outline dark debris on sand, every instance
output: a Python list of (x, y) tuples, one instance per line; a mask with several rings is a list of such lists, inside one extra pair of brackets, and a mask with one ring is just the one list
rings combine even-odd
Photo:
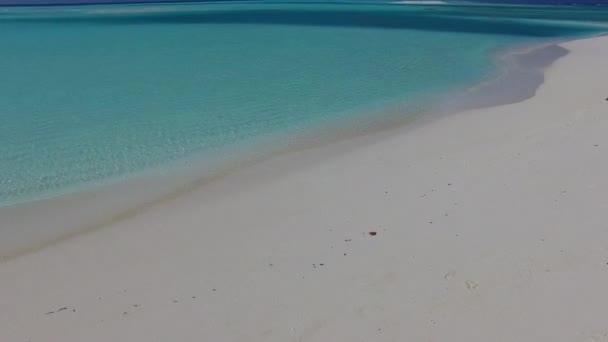
[[(50, 315), (51, 314), (58, 313), (60, 312), (68, 309), (67, 307), (63, 307), (55, 311), (51, 311), (44, 314), (46, 315)], [(75, 309), (72, 311), (75, 312)]]

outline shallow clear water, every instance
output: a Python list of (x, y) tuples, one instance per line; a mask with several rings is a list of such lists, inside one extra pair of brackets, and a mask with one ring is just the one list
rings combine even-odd
[[(154, 168), (163, 168), (178, 160), (206, 154), (239, 143), (287, 131), (309, 128), (329, 120), (345, 120), (398, 101), (405, 116), (420, 111), (433, 96), (485, 78), (493, 72), (495, 52), (510, 45), (596, 33), (600, 28), (566, 20), (608, 20), (608, 11), (563, 16), (549, 9), (541, 10), (514, 9), (495, 15), (483, 7), (323, 4), (226, 4), (111, 6), (0, 9), (0, 205), (40, 198)], [(563, 21), (538, 20), (545, 17)]]

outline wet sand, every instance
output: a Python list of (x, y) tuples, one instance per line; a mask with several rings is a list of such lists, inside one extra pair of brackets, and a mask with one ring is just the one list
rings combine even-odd
[(605, 176), (608, 172), (608, 68), (608, 38), (600, 37), (561, 44), (571, 52), (548, 68), (535, 96), (522, 102), (444, 116), (413, 128), (405, 127), (279, 155), (157, 203), (96, 230), (0, 263), (0, 329), (3, 339), (21, 341), (163, 341), (172, 340), (255, 341), (608, 341), (606, 318), (608, 278), (608, 183)]

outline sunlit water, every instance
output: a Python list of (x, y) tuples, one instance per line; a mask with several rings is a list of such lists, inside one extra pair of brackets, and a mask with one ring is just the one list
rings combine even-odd
[(496, 67), (496, 52), (509, 46), (593, 34), (603, 29), (581, 20), (608, 21), (608, 10), (571, 10), (517, 7), (497, 10), (490, 6), (429, 6), (345, 4), (258, 4), (132, 5), (0, 9), (0, 205), (37, 199), (157, 168), (168, 167), (180, 160), (219, 152), (232, 145), (283, 132), (309, 129), (326, 121), (348, 120), (367, 112), (376, 114), (375, 120), (384, 120), (379, 108), (399, 101), (403, 117), (421, 111), (433, 98), (491, 76)]

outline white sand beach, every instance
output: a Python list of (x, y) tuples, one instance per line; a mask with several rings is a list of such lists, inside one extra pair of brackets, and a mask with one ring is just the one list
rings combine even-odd
[(106, 226), (0, 263), (0, 341), (34, 342), (183, 341), (519, 341), (608, 341), (608, 67), (608, 36), (563, 43), (571, 52), (547, 69), (545, 82), (533, 98), (514, 104), (468, 111), (404, 127), (274, 157), (133, 213)]

